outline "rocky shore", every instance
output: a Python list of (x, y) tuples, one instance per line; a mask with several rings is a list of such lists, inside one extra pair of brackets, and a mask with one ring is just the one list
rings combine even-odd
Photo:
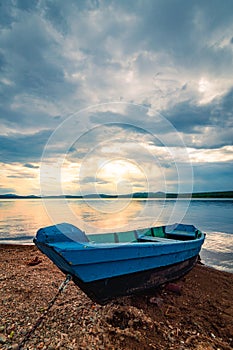
[(219, 271), (199, 264), (187, 275), (175, 283), (164, 286), (149, 295), (122, 298), (103, 306), (94, 303), (71, 281), (64, 292), (60, 295), (47, 314), (45, 313), (49, 303), (57, 292), (59, 286), (65, 277), (52, 263), (33, 246), (20, 246), (0, 245), (0, 349), (18, 349), (33, 326), (41, 317), (41, 322), (20, 349), (36, 349), (49, 350), (60, 349), (111, 350), (164, 349), (185, 350), (189, 349), (204, 350), (228, 350), (233, 349), (233, 274)]

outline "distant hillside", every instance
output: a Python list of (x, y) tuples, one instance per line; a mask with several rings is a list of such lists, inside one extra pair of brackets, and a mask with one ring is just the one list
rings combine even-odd
[(194, 198), (233, 198), (233, 191), (222, 191), (220, 192), (205, 192), (193, 193), (192, 196)]
[(41, 198), (41, 197), (33, 195), (23, 196), (15, 194), (0, 194), (0, 199), (36, 199)]
[[(190, 198), (190, 194), (188, 193), (179, 194), (175, 193), (153, 192), (135, 192), (137, 193), (122, 195), (97, 194), (89, 194), (82, 196), (78, 195), (50, 196), (43, 197), (44, 198), (65, 198), (69, 199), (94, 198), (98, 199), (99, 198), (110, 198), (114, 199), (119, 198), (148, 198)], [(215, 192), (204, 192), (192, 193), (191, 196), (193, 198), (233, 198), (233, 191), (217, 191)], [(38, 199), (43, 198), (39, 196), (32, 195), (24, 196), (15, 194), (0, 194), (0, 199)]]

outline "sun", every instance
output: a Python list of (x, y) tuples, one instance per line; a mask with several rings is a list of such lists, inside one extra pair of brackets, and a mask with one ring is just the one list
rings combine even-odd
[[(96, 175), (99, 189), (100, 193), (103, 190), (110, 193), (119, 194), (130, 193), (134, 191), (137, 187), (138, 183), (145, 182), (145, 175), (143, 169), (136, 163), (130, 160), (126, 159), (113, 159), (104, 162), (100, 165)], [(105, 185), (101, 185), (101, 181), (103, 184)]]
[(135, 164), (128, 160), (117, 159), (113, 159), (106, 162), (101, 165), (98, 171), (97, 177), (100, 178), (104, 178), (113, 181), (117, 182), (124, 179), (128, 180), (129, 178), (136, 177), (140, 175), (141, 175), (141, 171), (138, 165)]

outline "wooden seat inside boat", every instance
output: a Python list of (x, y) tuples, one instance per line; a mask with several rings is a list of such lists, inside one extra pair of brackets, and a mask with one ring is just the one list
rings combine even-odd
[(196, 238), (197, 237), (196, 232), (189, 232), (185, 233), (184, 231), (173, 230), (175, 231), (168, 232), (166, 233), (166, 237), (168, 238), (182, 240), (192, 240)]
[(154, 242), (167, 243), (165, 244), (171, 243), (180, 242), (180, 240), (170, 239), (169, 238), (155, 237), (143, 235), (138, 238), (138, 242)]

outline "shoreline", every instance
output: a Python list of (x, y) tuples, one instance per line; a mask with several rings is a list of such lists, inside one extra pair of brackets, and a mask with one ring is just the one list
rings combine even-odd
[[(232, 304), (233, 286), (233, 274), (200, 264), (197, 264), (187, 275), (174, 283), (155, 290), (148, 295), (133, 296), (120, 298), (104, 306), (93, 303), (73, 282), (69, 283), (65, 292), (60, 296), (43, 321), (28, 340), (23, 349), (94, 349), (131, 350), (156, 349), (160, 350), (171, 349), (187, 349), (208, 350), (221, 349), (230, 350), (233, 346), (233, 308)], [(0, 281), (0, 349), (15, 349), (30, 328), (34, 325), (56, 293), (59, 286), (65, 277), (48, 258), (38, 251), (34, 245), (0, 244), (0, 260), (1, 264)], [(34, 266), (29, 263), (36, 259), (41, 262)]]

